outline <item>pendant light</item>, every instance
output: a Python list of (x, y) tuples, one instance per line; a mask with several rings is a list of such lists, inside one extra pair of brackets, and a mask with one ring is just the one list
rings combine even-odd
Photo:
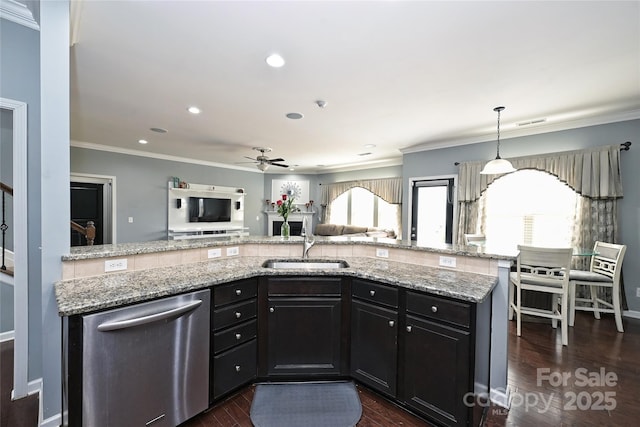
[(505, 108), (504, 106), (500, 106), (493, 109), (498, 114), (497, 123), (497, 155), (495, 159), (488, 162), (484, 167), (480, 174), (485, 174), (489, 175), (510, 173), (516, 171), (516, 170), (509, 161), (500, 157), (500, 114)]

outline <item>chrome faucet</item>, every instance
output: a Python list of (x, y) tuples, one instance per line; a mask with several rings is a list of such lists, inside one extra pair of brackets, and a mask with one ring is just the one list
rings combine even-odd
[(303, 220), (302, 232), (304, 239), (303, 246), (303, 250), (302, 259), (308, 259), (308, 253), (310, 249), (315, 243), (313, 236), (310, 230), (307, 226), (307, 219), (306, 216)]

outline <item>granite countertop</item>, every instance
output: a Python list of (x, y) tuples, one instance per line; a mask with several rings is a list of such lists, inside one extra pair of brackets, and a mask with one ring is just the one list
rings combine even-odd
[[(299, 236), (293, 236), (288, 240), (284, 240), (279, 236), (237, 236), (227, 237), (175, 240), (163, 240), (135, 243), (111, 244), (91, 246), (81, 246), (71, 248), (71, 253), (62, 257), (62, 261), (68, 261), (123, 256), (179, 250), (233, 245), (238, 244), (287, 244), (302, 245), (303, 238)], [(476, 246), (465, 246), (444, 244), (439, 246), (423, 246), (411, 241), (406, 241), (388, 238), (335, 236), (314, 236), (317, 245), (372, 245), (378, 247), (383, 247), (413, 250), (417, 251), (495, 259), (510, 260), (516, 259), (513, 251), (492, 250)]]
[(496, 276), (484, 275), (403, 263), (394, 261), (352, 257), (346, 259), (349, 264), (349, 268), (331, 269), (275, 269), (262, 267), (262, 264), (268, 257), (244, 257), (216, 260), (132, 272), (114, 273), (91, 277), (67, 280), (56, 283), (55, 292), (60, 317), (86, 313), (144, 301), (160, 297), (179, 294), (241, 279), (262, 276), (301, 276), (345, 276), (366, 279), (477, 303), (484, 301), (491, 293), (498, 280)]

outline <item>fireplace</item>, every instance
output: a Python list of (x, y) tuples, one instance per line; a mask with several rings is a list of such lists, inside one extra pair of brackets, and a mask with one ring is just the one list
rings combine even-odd
[[(289, 221), (290, 229), (290, 236), (300, 236), (302, 229), (302, 221)], [(281, 235), (281, 227), (284, 221), (276, 221), (278, 220), (272, 222), (272, 232), (273, 236), (277, 236)]]
[[(316, 213), (313, 211), (301, 211), (297, 212), (294, 212), (289, 215), (289, 222), (291, 231), (290, 236), (300, 236), (303, 223), (303, 219), (307, 218), (307, 224), (313, 231), (313, 217)], [(275, 211), (266, 211), (264, 212), (267, 216), (267, 230), (268, 236), (280, 236), (280, 229), (284, 219)]]

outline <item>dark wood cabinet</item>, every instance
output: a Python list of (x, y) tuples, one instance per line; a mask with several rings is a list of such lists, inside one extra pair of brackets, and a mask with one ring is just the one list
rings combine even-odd
[(214, 308), (211, 314), (211, 352), (213, 356), (211, 362), (210, 395), (210, 402), (256, 379), (257, 368), (257, 279), (247, 279), (227, 284), (213, 287), (213, 304)]
[(354, 279), (352, 287), (351, 320), (351, 345), (350, 374), (354, 378), (374, 389), (395, 399), (397, 384), (398, 326), (398, 289), (371, 282)]
[(475, 305), (409, 291), (406, 295), (406, 313), (401, 337), (402, 399), (408, 407), (443, 425), (452, 426), (467, 425), (472, 414), (471, 408), (465, 405), (465, 394), (473, 391), (474, 367), (474, 348), (472, 341), (472, 331)]
[(341, 278), (311, 277), (280, 277), (266, 279), (265, 284), (266, 302), (261, 308), (265, 326), (266, 338), (262, 342), (264, 359), (262, 363), (263, 367), (260, 371), (270, 378), (321, 377), (335, 377), (343, 374), (346, 357), (344, 343), (348, 329), (343, 323), (343, 287)]

